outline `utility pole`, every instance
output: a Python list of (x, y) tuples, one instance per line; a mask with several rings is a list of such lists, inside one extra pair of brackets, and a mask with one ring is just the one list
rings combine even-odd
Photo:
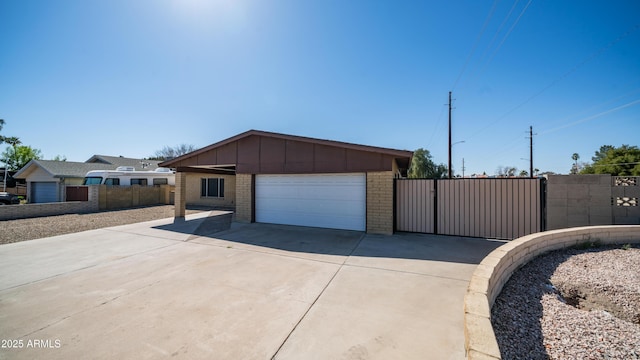
[(530, 145), (530, 153), (529, 157), (530, 165), (530, 177), (533, 178), (534, 178), (533, 167), (533, 136), (538, 134), (534, 134), (532, 130), (532, 126), (530, 126), (529, 133), (529, 137), (528, 137), (530, 142), (529, 147)]
[(448, 151), (448, 178), (451, 179), (452, 177), (452, 144), (451, 123), (452, 119), (451, 118), (451, 109), (452, 111), (451, 96), (452, 92), (450, 90), (449, 92), (448, 113)]
[(463, 179), (465, 175), (465, 160), (466, 159), (462, 158), (462, 175)]

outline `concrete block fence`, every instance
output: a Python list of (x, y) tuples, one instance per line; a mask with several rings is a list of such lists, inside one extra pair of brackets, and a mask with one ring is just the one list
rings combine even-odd
[(77, 201), (42, 203), (0, 206), (0, 220), (7, 220), (51, 216), (76, 213), (88, 213), (106, 210), (129, 208), (137, 206), (143, 206), (161, 204), (170, 204), (171, 192), (175, 187), (169, 185), (151, 186), (121, 186), (92, 185), (88, 187), (88, 201)]
[(57, 202), (15, 205), (0, 206), (0, 220), (8, 220), (59, 215), (77, 213), (87, 213), (99, 211), (99, 191), (98, 186), (89, 186), (88, 195), (88, 201)]
[(640, 225), (611, 225), (607, 226), (598, 226), (580, 227), (549, 231), (528, 235), (514, 240), (498, 248), (485, 257), (476, 269), (470, 281), (464, 302), (464, 318), (465, 346), (467, 359), (501, 359), (500, 351), (491, 323), (491, 309), (496, 298), (515, 270), (519, 268), (534, 258), (546, 252), (567, 248), (589, 242), (597, 242), (603, 245), (612, 244), (640, 243)]

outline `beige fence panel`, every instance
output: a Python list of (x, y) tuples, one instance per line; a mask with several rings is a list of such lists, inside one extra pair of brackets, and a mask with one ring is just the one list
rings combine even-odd
[(409, 179), (396, 182), (396, 230), (400, 231), (430, 233), (435, 233), (434, 222), (434, 207), (435, 193), (434, 188), (435, 180), (419, 179)]
[(542, 180), (536, 179), (519, 178), (517, 179), (492, 179), (400, 180), (396, 182), (396, 230), (465, 236), (510, 239), (544, 230), (544, 192)]

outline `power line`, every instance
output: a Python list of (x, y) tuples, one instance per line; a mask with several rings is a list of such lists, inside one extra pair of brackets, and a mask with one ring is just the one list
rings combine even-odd
[(533, 0), (529, 0), (529, 1), (525, 6), (521, 12), (503, 38), (499, 44), (490, 57), (487, 63), (490, 63), (493, 58), (509, 36), (524, 14), (528, 8), (532, 1)]
[(521, 144), (521, 135), (517, 136), (518, 137), (513, 138), (512, 142), (509, 143), (500, 150), (496, 152), (495, 152), (490, 156), (488, 157), (492, 158), (497, 157), (495, 156), (500, 155), (515, 148), (516, 147)]
[(547, 134), (569, 127), (600, 117), (611, 113), (640, 103), (640, 99), (636, 100), (628, 103), (617, 107), (612, 109), (607, 110), (580, 120), (549, 130), (544, 132), (543, 134)]
[[(481, 61), (485, 58), (486, 53), (491, 47), (504, 26), (506, 24), (512, 13), (515, 9), (517, 4), (518, 4), (519, 0), (516, 0), (513, 5), (496, 31), (489, 44), (485, 49), (485, 50), (481, 56), (480, 61)], [(485, 66), (486, 68), (486, 63)]]
[(610, 166), (627, 165), (636, 165), (640, 164), (640, 162), (630, 162), (626, 163), (622, 163), (604, 164), (592, 164), (588, 166), (594, 166), (592, 167), (599, 166)]
[(476, 38), (473, 46), (467, 57), (465, 62), (452, 87), (454, 91), (460, 79), (465, 71), (468, 64), (470, 60), (476, 49), (480, 39), (484, 33), (489, 22), (493, 15), (498, 4), (499, 0), (495, 0), (489, 13), (486, 18), (484, 23), (479, 33)]
[[(567, 121), (572, 118), (585, 114), (592, 113), (593, 110), (609, 104), (615, 102), (628, 96), (639, 92), (640, 88), (637, 88), (620, 96), (603, 102), (590, 107), (584, 110), (568, 116), (561, 120), (559, 120), (555, 123), (563, 123)], [(543, 130), (540, 134), (545, 134), (559, 130), (559, 127), (555, 127), (547, 130)], [(567, 128), (573, 123), (573, 122), (565, 124)]]
[(640, 28), (640, 24), (637, 24), (621, 35), (598, 50), (587, 57), (568, 71), (537, 92), (530, 96), (524, 101), (511, 109), (494, 121), (488, 124), (470, 136), (470, 138), (482, 132), (488, 128), (496, 124), (529, 102), (543, 93), (547, 90), (566, 78), (590, 61), (594, 59), (613, 46)]

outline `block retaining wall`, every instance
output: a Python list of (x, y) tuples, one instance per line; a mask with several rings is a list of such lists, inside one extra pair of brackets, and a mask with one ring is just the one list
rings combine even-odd
[(170, 204), (171, 200), (171, 192), (174, 187), (170, 185), (152, 186), (130, 186), (114, 187), (103, 185), (90, 185), (88, 193), (88, 201), (78, 201), (42, 203), (0, 206), (0, 220), (7, 220), (51, 216), (76, 213), (84, 213), (97, 212), (103, 210), (109, 210), (161, 204)]
[(59, 215), (75, 213), (87, 213), (99, 211), (99, 191), (98, 186), (90, 186), (88, 193), (89, 201), (60, 202), (12, 205), (0, 206), (0, 220), (9, 220)]
[(464, 301), (464, 319), (465, 347), (467, 359), (501, 359), (500, 351), (491, 323), (491, 309), (496, 298), (513, 272), (534, 258), (546, 252), (572, 247), (587, 242), (598, 242), (602, 244), (615, 244), (640, 243), (640, 225), (611, 225), (609, 226), (599, 226), (581, 227), (548, 231), (524, 236), (510, 242), (498, 248), (492, 252), (479, 264), (471, 278)]

